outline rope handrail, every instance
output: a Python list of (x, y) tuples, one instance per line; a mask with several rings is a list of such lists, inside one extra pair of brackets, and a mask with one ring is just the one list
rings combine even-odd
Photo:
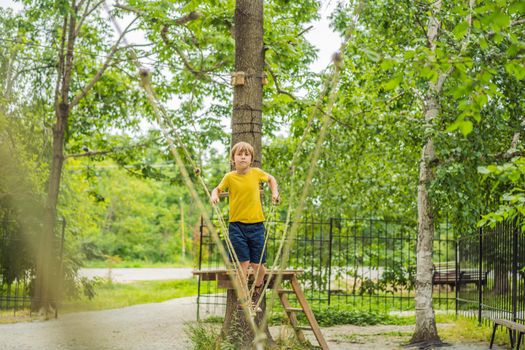
[[(183, 161), (175, 146), (173, 139), (167, 132), (163, 121), (168, 121), (167, 114), (162, 106), (158, 101), (151, 84), (149, 71), (142, 67), (133, 48), (130, 49), (132, 60), (139, 72), (140, 80), (140, 85), (143, 89), (152, 108), (158, 125), (167, 141), (171, 152), (182, 175), (184, 181), (203, 218), (211, 233), (213, 239), (218, 247), (220, 253), (227, 268), (238, 272), (242, 271), (234, 250), (232, 252), (234, 263), (233, 270), (225, 250), (204, 206), (186, 169)], [(230, 273), (230, 278), (249, 325), (255, 336), (259, 341), (255, 344), (257, 348), (263, 350), (262, 341), (259, 340), (267, 337), (255, 323), (253, 317), (253, 313), (248, 304), (248, 291), (246, 279), (242, 278), (241, 273), (236, 273), (233, 277)], [(118, 33), (122, 35), (122, 30), (110, 10), (107, 2), (103, 2), (106, 11)], [(179, 145), (184, 151), (188, 159), (192, 159), (189, 155), (188, 151), (175, 129), (172, 130), (180, 144)], [(208, 197), (210, 193), (201, 177), (200, 173), (196, 175), (200, 179)], [(224, 235), (227, 245), (232, 247), (229, 241), (228, 235)], [(213, 204), (214, 210), (219, 210)], [(122, 40), (128, 45), (125, 38)]]
[[(247, 281), (243, 274), (238, 258), (227, 234), (223, 234), (227, 249), (233, 259), (233, 267), (229, 260), (220, 238), (215, 229), (188, 173), (181, 156), (177, 151), (174, 140), (166, 130), (168, 124), (178, 144), (193, 167), (196, 175), (208, 198), (212, 198), (202, 176), (191, 155), (163, 107), (158, 101), (151, 84), (149, 71), (143, 68), (139, 61), (134, 49), (132, 47), (131, 52), (133, 62), (139, 71), (142, 87), (154, 112), (157, 123), (168, 143), (170, 150), (183, 177), (184, 181), (204, 220), (209, 229), (227, 268), (236, 270), (235, 277), (229, 274), (233, 286), (249, 324), (255, 336), (255, 345), (257, 349), (262, 349), (266, 336), (262, 330), (267, 326), (267, 313), (265, 313), (259, 326), (254, 323), (254, 310), (250, 310), (249, 302), (253, 293), (255, 282), (252, 286), (252, 290), (248, 290)], [(270, 272), (277, 272), (277, 277), (274, 283), (274, 290), (278, 289), (282, 280), (282, 273), (288, 260), (291, 243), (297, 231), (297, 222), (304, 209), (304, 204), (309, 191), (316, 165), (321, 153), (321, 146), (324, 141), (331, 120), (330, 116), (334, 105), (342, 64), (342, 57), (345, 48), (351, 37), (361, 11), (364, 5), (364, 0), (360, 0), (353, 22), (345, 34), (345, 39), (341, 46), (339, 54), (334, 55), (333, 69), (327, 80), (324, 90), (318, 98), (316, 107), (320, 106), (323, 97), (330, 91), (327, 106), (327, 111), (323, 113), (322, 124), (315, 148), (310, 158), (310, 166), (298, 206), (294, 210), (294, 220), (288, 236), (288, 227), (290, 222), (293, 203), (292, 199), (295, 195), (293, 188), (295, 181), (295, 169), (294, 164), (297, 160), (299, 151), (319, 108), (314, 108), (299, 143), (298, 148), (294, 151), (291, 167), (291, 178), (289, 191), (294, 195), (290, 197), (285, 227), (278, 251)], [(218, 218), (220, 228), (223, 233), (227, 231), (226, 225), (218, 207), (209, 200)], [(105, 8), (113, 24), (119, 33), (122, 34), (120, 27), (111, 13), (106, 2), (104, 2)], [(267, 245), (269, 235), (267, 233), (261, 256), (260, 264)], [(263, 293), (268, 287), (271, 279), (267, 279), (262, 291)], [(273, 304), (277, 293), (273, 293), (270, 303), (270, 308)], [(272, 205), (270, 214), (274, 215), (276, 206)], [(263, 298), (259, 298), (255, 308), (259, 307)], [(277, 263), (280, 259), (281, 261), (277, 269)], [(259, 272), (257, 268), (256, 279)], [(127, 44), (125, 37), (123, 41)]]

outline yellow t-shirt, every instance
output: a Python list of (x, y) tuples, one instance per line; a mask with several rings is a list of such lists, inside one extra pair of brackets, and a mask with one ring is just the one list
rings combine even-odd
[(264, 217), (262, 207), (260, 195), (260, 182), (268, 182), (268, 176), (265, 172), (258, 168), (250, 168), (246, 174), (240, 174), (235, 171), (230, 172), (225, 175), (218, 187), (220, 191), (229, 190), (229, 222), (256, 223), (264, 221)]

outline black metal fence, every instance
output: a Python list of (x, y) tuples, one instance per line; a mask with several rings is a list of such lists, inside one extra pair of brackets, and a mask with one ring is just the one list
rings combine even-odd
[(458, 252), (457, 271), (458, 279), (471, 283), (460, 283), (457, 293), (457, 307), (459, 313), (478, 318), (479, 322), (493, 318), (502, 318), (525, 324), (525, 235), (520, 229), (516, 222), (504, 222), (492, 228), (483, 228), (474, 234), (465, 236), (458, 240)]
[[(301, 269), (305, 271), (299, 278), (308, 301), (314, 310), (329, 308), (337, 310), (359, 310), (384, 313), (414, 310), (414, 283), (416, 259), (415, 251), (417, 236), (417, 227), (415, 222), (406, 222), (372, 219), (342, 219), (332, 218), (327, 220), (305, 220), (297, 224), (299, 228), (291, 246), (288, 268)], [(436, 227), (434, 246), (434, 264), (441, 269), (454, 270), (456, 242), (448, 228), (448, 223)], [(226, 301), (224, 291), (217, 290), (214, 282), (201, 281), (199, 285), (198, 293), (199, 317), (223, 312)], [(218, 251), (205, 226), (201, 224), (200, 236), (199, 269), (210, 269), (224, 267)], [(285, 227), (282, 221), (266, 222), (268, 236), (268, 259), (267, 266), (272, 266)], [(436, 308), (453, 311), (455, 307), (455, 292), (447, 285), (437, 285), (434, 290), (434, 304)]]
[[(23, 228), (18, 221), (10, 220), (2, 220), (0, 223), (0, 318), (3, 316), (16, 315), (21, 312), (27, 313), (31, 314), (31, 306), (33, 294), (34, 283), (36, 264), (36, 257), (35, 244), (37, 237), (39, 224), (28, 225)], [(53, 270), (61, 269), (65, 227), (65, 219), (58, 220), (56, 239), (53, 246), (54, 249), (52, 261), (58, 266)]]

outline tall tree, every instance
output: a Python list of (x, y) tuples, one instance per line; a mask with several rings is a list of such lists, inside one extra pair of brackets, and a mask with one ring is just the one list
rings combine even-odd
[(78, 48), (77, 41), (85, 28), (88, 18), (105, 2), (101, 1), (94, 4), (89, 1), (73, 1), (57, 5), (62, 13), (62, 25), (58, 32), (59, 38), (58, 61), (54, 99), (54, 106), (55, 122), (53, 126), (53, 133), (52, 156), (49, 175), (47, 197), (45, 205), (44, 224), (41, 236), (37, 261), (37, 272), (33, 308), (42, 310), (47, 317), (51, 301), (58, 297), (57, 284), (53, 279), (55, 275), (53, 260), (53, 245), (56, 223), (57, 209), (64, 158), (64, 150), (67, 132), (71, 122), (70, 118), (74, 109), (87, 95), (107, 70), (120, 47), (120, 43), (127, 30), (117, 39), (111, 50), (107, 52), (103, 63), (92, 76), (87, 77), (85, 81), (75, 81), (73, 77), (76, 65)]
[[(436, 325), (432, 299), (432, 288), (433, 264), (432, 260), (434, 229), (433, 209), (429, 198), (428, 189), (433, 177), (432, 162), (436, 161), (432, 136), (435, 120), (439, 112), (438, 98), (443, 84), (443, 74), (440, 74), (437, 82), (430, 82), (424, 105), (424, 119), (430, 131), (422, 151), (419, 170), (418, 195), (417, 199), (418, 219), (417, 260), (415, 307), (416, 311), (416, 328), (410, 343), (440, 343)], [(441, 0), (432, 3), (427, 32), (427, 40), (429, 47), (429, 55), (433, 56), (436, 50), (438, 33), (440, 25), (438, 17), (441, 7)], [(429, 57), (429, 61), (433, 61), (434, 57)]]
[[(242, 141), (250, 143), (254, 148), (254, 166), (260, 167), (262, 163), (261, 155), (262, 135), (262, 117), (264, 61), (263, 26), (264, 19), (263, 10), (263, 0), (236, 0), (234, 19), (235, 58), (235, 70), (231, 77), (234, 86), (233, 103), (233, 110), (231, 120), (231, 146)], [(227, 301), (227, 311), (225, 323), (223, 330), (226, 334), (241, 334), (245, 336), (231, 338), (235, 343), (243, 348), (251, 348), (255, 337), (245, 318), (244, 312), (239, 307), (239, 303), (233, 290), (228, 290)], [(260, 324), (263, 316), (263, 312), (256, 314), (256, 323)], [(272, 339), (267, 326), (265, 331), (267, 338)], [(267, 306), (263, 301), (261, 307), (264, 313)]]

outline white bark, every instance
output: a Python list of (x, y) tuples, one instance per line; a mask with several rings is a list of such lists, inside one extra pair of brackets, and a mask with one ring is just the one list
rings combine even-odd
[[(410, 343), (440, 343), (436, 325), (432, 299), (432, 282), (433, 266), (432, 261), (434, 228), (433, 211), (429, 199), (428, 188), (433, 177), (432, 162), (435, 157), (432, 136), (428, 136), (427, 142), (423, 148), (420, 163), (420, 170), (418, 188), (418, 223), (417, 262), (415, 308), (416, 306), (416, 328)], [(424, 119), (428, 127), (432, 128), (433, 120), (437, 117), (439, 110), (437, 98), (446, 77), (442, 72), (437, 83), (430, 83), (430, 87), (424, 102)], [(437, 0), (432, 6), (432, 14), (430, 18), (427, 33), (428, 45), (433, 55), (440, 24), (436, 16), (441, 7), (441, 0)]]

